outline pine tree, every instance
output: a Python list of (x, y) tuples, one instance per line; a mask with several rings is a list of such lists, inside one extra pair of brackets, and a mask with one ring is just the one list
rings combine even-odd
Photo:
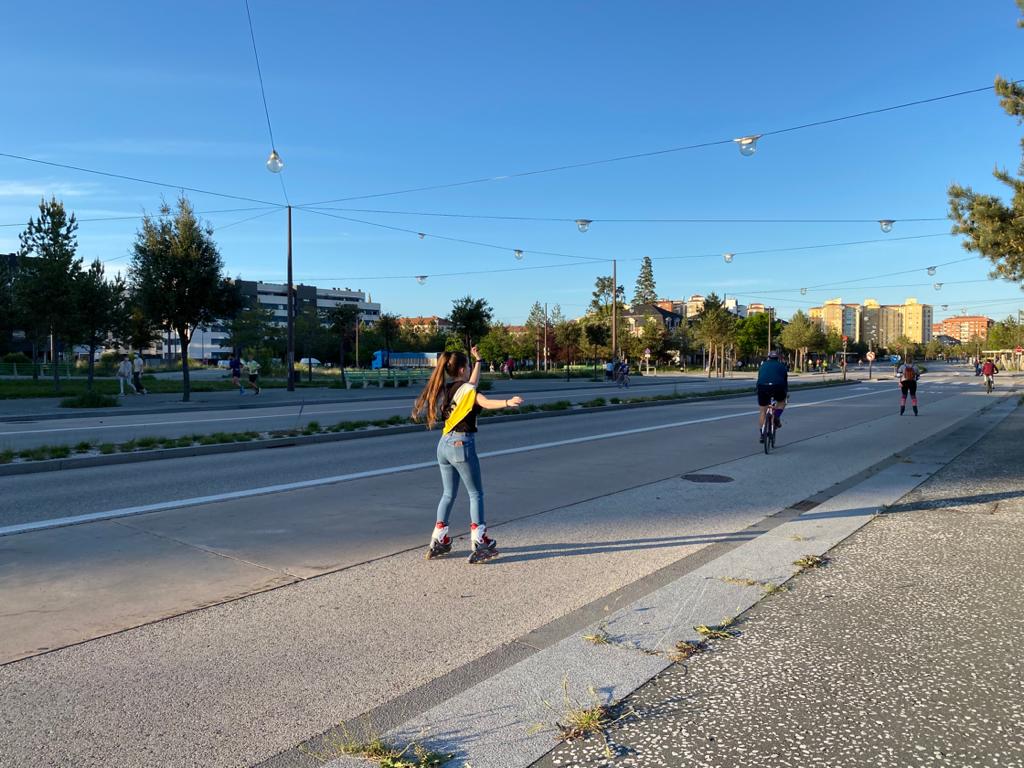
[[(1004, 168), (997, 168), (993, 173), (994, 177), (1013, 192), (1009, 206), (997, 195), (976, 193), (971, 187), (954, 184), (949, 187), (950, 217), (954, 222), (953, 233), (965, 235), (964, 248), (988, 258), (995, 265), (991, 277), (1020, 283), (1024, 281), (1024, 177), (1024, 161), (1015, 176)], [(994, 88), (1000, 99), (1000, 105), (1007, 114), (1017, 118), (1018, 124), (1024, 123), (1024, 86), (996, 77)], [(1017, 0), (1018, 6), (1024, 14), (1024, 0)], [(1018, 27), (1024, 27), (1024, 19), (1018, 19)], [(1021, 144), (1024, 151), (1024, 139)]]
[(656, 286), (653, 274), (653, 267), (651, 258), (646, 255), (643, 259), (634, 290), (633, 305), (635, 307), (642, 304), (651, 304), (657, 300)]

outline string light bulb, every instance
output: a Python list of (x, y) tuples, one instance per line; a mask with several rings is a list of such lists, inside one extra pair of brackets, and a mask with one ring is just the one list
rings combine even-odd
[(752, 156), (755, 154), (757, 147), (757, 142), (761, 135), (752, 135), (734, 139), (733, 141), (737, 144), (741, 155), (746, 156)]
[(949, 306), (948, 304), (942, 304), (941, 307), (942, 311), (947, 311)]
[(575, 222), (577, 226), (580, 233), (586, 233), (592, 223), (592, 220), (584, 219), (577, 219)]
[(806, 295), (808, 290), (806, 287), (801, 287), (800, 290), (801, 295)]
[(422, 285), (426, 284), (428, 277), (427, 275), (416, 275), (415, 278), (418, 284)]
[(930, 277), (935, 275), (937, 271), (937, 267), (935, 266), (929, 266), (927, 269), (927, 273)]
[(944, 283), (940, 282), (935, 282), (933, 285), (934, 290), (938, 291), (942, 289)]
[(524, 257), (524, 253), (523, 251), (519, 249), (515, 249), (514, 252), (514, 256), (516, 260), (520, 260), (521, 261)]
[(891, 232), (895, 221), (887, 219), (879, 220), (880, 229), (883, 233), (887, 233)]
[(422, 240), (424, 239), (426, 235), (422, 232), (418, 232), (417, 234), (418, 238)]
[(277, 174), (281, 172), (284, 166), (283, 160), (274, 148), (266, 161), (266, 166), (269, 172)]
[(724, 263), (732, 263), (735, 253), (727, 252), (723, 254)]

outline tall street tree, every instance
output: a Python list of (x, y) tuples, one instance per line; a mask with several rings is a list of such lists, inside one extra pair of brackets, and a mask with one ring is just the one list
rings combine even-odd
[(88, 371), (87, 390), (93, 390), (96, 351), (104, 345), (108, 338), (121, 338), (131, 323), (127, 305), (127, 290), (125, 282), (119, 274), (112, 280), (107, 280), (102, 262), (96, 258), (88, 269), (78, 275), (75, 286), (75, 299), (78, 330), (75, 338), (88, 347)]
[(486, 299), (476, 299), (468, 295), (459, 299), (453, 300), (453, 307), (449, 316), (454, 332), (465, 345), (466, 350), (470, 349), (475, 341), (482, 339), (488, 332), (493, 315), (493, 311)]
[[(977, 193), (969, 186), (954, 184), (949, 187), (950, 217), (954, 222), (953, 233), (966, 236), (962, 244), (967, 251), (979, 253), (990, 260), (995, 267), (990, 276), (1020, 283), (1024, 282), (1024, 177), (1024, 161), (1015, 175), (1004, 168), (996, 168), (992, 174), (1010, 193), (1009, 204), (997, 195)], [(1000, 99), (1000, 105), (1007, 114), (1017, 119), (1018, 125), (1024, 122), (1024, 86), (996, 76), (994, 88)], [(1024, 0), (1017, 0), (1018, 7), (1024, 12)], [(1018, 27), (1024, 27), (1024, 19), (1018, 19)], [(1020, 144), (1024, 151), (1024, 139)]]
[(548, 328), (549, 319), (543, 305), (538, 301), (533, 304), (525, 324), (533, 340), (533, 349), (536, 359), (535, 370), (541, 370), (541, 360), (544, 341), (545, 333)]
[(694, 336), (708, 351), (708, 378), (714, 370), (717, 375), (724, 376), (726, 369), (726, 348), (734, 342), (736, 318), (726, 308), (723, 301), (714, 292), (705, 297), (704, 305), (694, 325)]
[[(394, 343), (400, 337), (400, 324), (396, 315), (387, 313), (382, 313), (379, 317), (375, 325), (375, 329), (380, 336), (384, 343), (385, 351), (390, 352)], [(390, 361), (387, 365), (390, 369)]]
[(341, 380), (343, 385), (347, 385), (345, 370), (346, 349), (349, 339), (354, 336), (356, 325), (360, 317), (360, 311), (357, 305), (350, 304), (339, 304), (325, 311), (324, 318), (328, 327), (328, 332), (337, 340), (339, 347), (339, 366), (341, 370)]
[(40, 201), (38, 218), (30, 219), (24, 232), (20, 234), (19, 269), (15, 300), (33, 347), (34, 359), (47, 334), (51, 341), (54, 391), (60, 391), (59, 370), (56, 358), (62, 343), (70, 341), (75, 334), (77, 322), (75, 308), (75, 284), (82, 267), (82, 259), (76, 258), (77, 242), (77, 223), (73, 212), (69, 217), (62, 202), (52, 198)]
[(228, 313), (233, 291), (223, 272), (223, 264), (212, 234), (212, 229), (198, 220), (189, 201), (182, 195), (174, 210), (164, 203), (158, 216), (146, 216), (134, 242), (129, 277), (132, 292), (144, 315), (160, 326), (170, 328), (179, 335), (182, 359), (183, 401), (190, 401), (190, 374), (188, 360), (188, 349), (194, 331), (198, 326), (211, 324), (214, 320)]
[(780, 342), (786, 348), (796, 353), (796, 368), (802, 370), (806, 367), (806, 357), (809, 350), (816, 348), (824, 343), (824, 335), (819, 326), (808, 317), (802, 310), (798, 310), (792, 317), (780, 334)]
[(641, 267), (636, 282), (633, 299), (633, 306), (654, 303), (657, 299), (656, 285), (654, 278), (652, 261), (650, 257), (646, 256), (642, 260)]

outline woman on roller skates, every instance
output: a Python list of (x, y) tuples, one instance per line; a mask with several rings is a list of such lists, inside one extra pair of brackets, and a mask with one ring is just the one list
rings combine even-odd
[(425, 388), (416, 401), (412, 413), (413, 419), (418, 421), (424, 413), (427, 428), (432, 430), (439, 417), (445, 421), (437, 450), (437, 458), (443, 485), (443, 493), (438, 506), (435, 526), (426, 555), (428, 559), (448, 554), (452, 548), (448, 520), (461, 482), (465, 484), (469, 495), (471, 524), (471, 546), (470, 563), (479, 563), (497, 555), (496, 542), (486, 534), (480, 465), (476, 450), (477, 416), (481, 410), (520, 406), (522, 397), (515, 396), (506, 400), (492, 400), (477, 392), (481, 369), (479, 350), (474, 346), (470, 350), (474, 361), (472, 371), (468, 371), (468, 358), (462, 351), (444, 352), (438, 356), (437, 365)]

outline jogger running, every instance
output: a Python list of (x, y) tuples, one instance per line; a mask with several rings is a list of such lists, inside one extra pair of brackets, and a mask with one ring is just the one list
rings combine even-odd
[(443, 493), (438, 505), (436, 521), (426, 556), (428, 560), (451, 552), (452, 544), (449, 534), (449, 517), (459, 490), (460, 481), (466, 485), (470, 504), (471, 528), (471, 546), (470, 563), (478, 563), (498, 555), (496, 541), (486, 534), (482, 480), (475, 442), (478, 415), (481, 410), (519, 406), (523, 401), (521, 397), (515, 396), (506, 400), (492, 400), (477, 392), (481, 369), (479, 353), (474, 345), (471, 350), (474, 361), (471, 373), (467, 373), (469, 360), (462, 351), (444, 352), (438, 357), (437, 366), (423, 391), (417, 399), (412, 412), (413, 419), (419, 420), (424, 411), (427, 428), (432, 429), (439, 417), (444, 419), (444, 427), (437, 448), (437, 458), (443, 485)]

